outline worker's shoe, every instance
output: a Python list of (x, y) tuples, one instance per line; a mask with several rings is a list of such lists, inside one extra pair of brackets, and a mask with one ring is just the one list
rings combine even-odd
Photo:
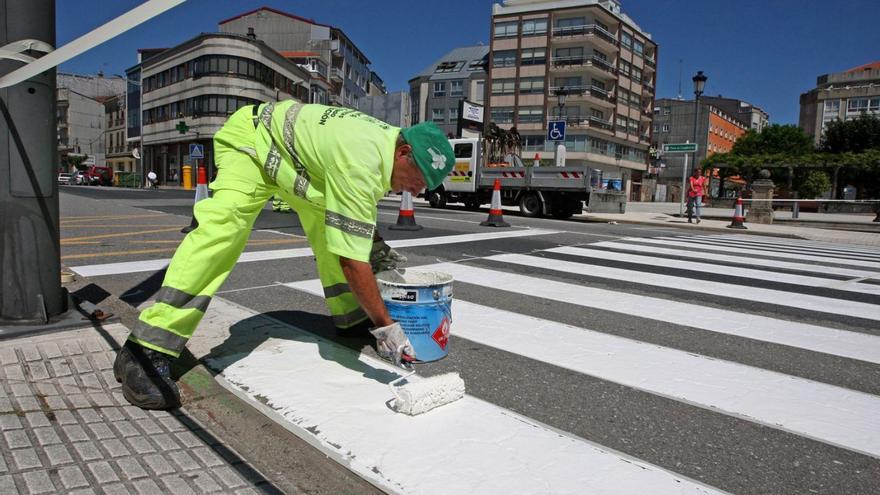
[(116, 380), (122, 384), (123, 395), (131, 404), (144, 409), (172, 409), (180, 406), (180, 395), (178, 387), (171, 377), (171, 369), (170, 356), (163, 353), (146, 348), (131, 341), (126, 341), (125, 345), (120, 350), (114, 363), (114, 373)]

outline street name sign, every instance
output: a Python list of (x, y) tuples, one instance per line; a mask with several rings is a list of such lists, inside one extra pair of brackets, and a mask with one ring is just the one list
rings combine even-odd
[(679, 143), (677, 144), (663, 144), (663, 149), (664, 153), (692, 153), (697, 151), (697, 143)]

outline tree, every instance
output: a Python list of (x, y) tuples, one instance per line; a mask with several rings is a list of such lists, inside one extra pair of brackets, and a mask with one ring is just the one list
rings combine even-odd
[(826, 172), (819, 170), (809, 170), (802, 176), (796, 185), (796, 189), (799, 193), (799, 197), (803, 199), (809, 199), (816, 198), (830, 189), (833, 186)]
[(832, 120), (826, 124), (822, 144), (822, 150), (832, 153), (861, 152), (872, 149), (880, 149), (880, 116), (863, 113), (855, 119), (846, 121)]
[(775, 124), (764, 128), (761, 132), (750, 130), (736, 141), (730, 153), (741, 156), (748, 156), (772, 154), (784, 154), (790, 156), (800, 156), (814, 151), (812, 140), (803, 130), (796, 126)]

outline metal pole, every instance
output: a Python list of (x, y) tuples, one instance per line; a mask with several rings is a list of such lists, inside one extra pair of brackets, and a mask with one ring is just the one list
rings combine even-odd
[[(21, 82), (0, 89), (0, 149), (5, 150), (0, 156), (0, 242), (0, 322), (44, 323), (67, 310), (67, 297), (60, 280), (59, 208), (56, 178), (57, 149), (56, 110), (56, 79), (54, 70), (44, 71)], [(55, 46), (55, 2), (51, 0), (32, 0), (27, 2), (0, 0), (0, 45), (27, 39), (34, 39)], [(20, 68), (21, 62), (0, 59), (0, 78)]]
[(684, 214), (685, 189), (686, 180), (688, 167), (688, 153), (684, 153), (684, 161), (682, 173), (682, 178), (680, 200), (680, 210), (679, 215), (681, 218)]

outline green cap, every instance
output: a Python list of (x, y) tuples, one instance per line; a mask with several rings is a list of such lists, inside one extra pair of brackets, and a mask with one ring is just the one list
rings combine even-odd
[(453, 168), (455, 159), (452, 147), (442, 130), (434, 122), (424, 122), (401, 130), (405, 141), (413, 147), (412, 156), (424, 176), (428, 191), (436, 189)]

